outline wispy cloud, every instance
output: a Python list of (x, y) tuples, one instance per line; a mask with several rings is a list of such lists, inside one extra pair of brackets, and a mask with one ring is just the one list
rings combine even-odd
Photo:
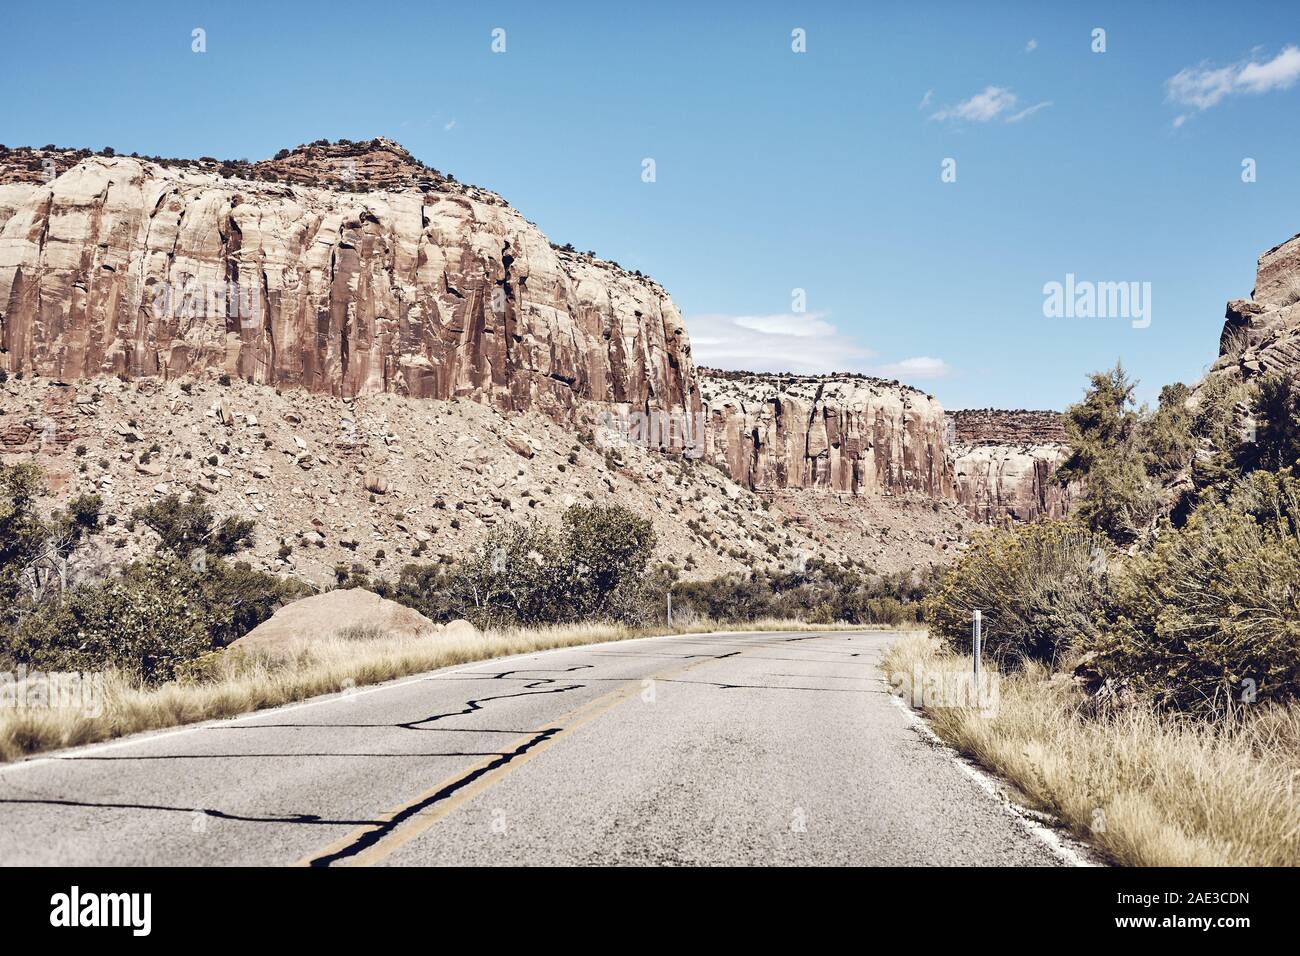
[(1038, 41), (1032, 37), (1027, 43), (1024, 49), (1024, 53), (1030, 53), (1036, 50), (1038, 46)]
[(1176, 129), (1194, 114), (1217, 105), (1229, 96), (1266, 93), (1271, 91), (1289, 89), (1300, 80), (1300, 47), (1288, 45), (1272, 59), (1262, 62), (1252, 59), (1221, 67), (1215, 67), (1207, 63), (1185, 68), (1166, 81), (1167, 100), (1191, 111), (1179, 114), (1172, 122)]
[(444, 124), (443, 127), (444, 131), (450, 131), (456, 127), (456, 122), (457, 122), (454, 118)]
[(694, 357), (700, 364), (728, 369), (762, 372), (793, 372), (807, 374), (842, 372), (858, 372), (906, 382), (946, 377), (952, 370), (942, 359), (926, 356), (911, 357), (892, 363), (877, 363), (877, 354), (827, 320), (829, 312), (760, 315), (736, 315), (714, 314), (692, 316), (688, 321)]
[(1006, 122), (1011, 123), (1019, 122), (1026, 118), (1043, 109), (1053, 105), (1052, 101), (1043, 101), (1007, 117)]
[(919, 356), (904, 359), (899, 362), (878, 366), (871, 370), (873, 374), (883, 377), (894, 378), (907, 382), (918, 380), (943, 378), (951, 374), (952, 368), (943, 359), (927, 356)]
[(864, 371), (875, 354), (826, 320), (827, 312), (810, 312), (761, 315), (709, 314), (689, 317), (688, 324), (694, 357), (702, 364), (729, 369), (769, 372), (790, 371), (805, 373), (823, 373), (837, 371)]
[(1041, 102), (1017, 111), (1018, 96), (1008, 88), (988, 86), (984, 90), (965, 100), (937, 111), (930, 116), (931, 120), (974, 123), (985, 123), (999, 119), (1005, 122), (1018, 122), (1038, 111), (1052, 105), (1050, 101)]
[(922, 99), (918, 105), (917, 110), (925, 110), (931, 103), (933, 99), (933, 89), (927, 90)]

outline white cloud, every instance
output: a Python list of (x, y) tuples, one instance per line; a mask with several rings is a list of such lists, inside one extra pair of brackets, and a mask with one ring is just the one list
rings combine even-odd
[(918, 110), (922, 110), (928, 107), (933, 99), (933, 89), (927, 90), (917, 108)]
[(1009, 89), (995, 86), (988, 86), (981, 92), (953, 106), (946, 107), (931, 115), (930, 120), (985, 123), (998, 119), (1010, 123), (1018, 122), (1051, 105), (1050, 101), (1041, 102), (1017, 111), (1018, 96)]
[[(1258, 94), (1291, 88), (1300, 78), (1300, 48), (1289, 44), (1272, 59), (1262, 63), (1252, 60), (1221, 67), (1212, 67), (1206, 63), (1183, 69), (1166, 81), (1167, 100), (1198, 112), (1212, 108), (1230, 95)], [(1181, 126), (1192, 113), (1183, 113), (1174, 120), (1174, 127)]]
[(1016, 95), (1008, 89), (989, 85), (981, 92), (953, 106), (947, 107), (933, 114), (930, 119), (941, 120), (959, 120), (973, 122), (987, 122), (1014, 108), (1017, 101)]
[(690, 317), (687, 322), (694, 357), (698, 363), (726, 369), (762, 372), (790, 371), (808, 374), (841, 371), (864, 371), (875, 354), (825, 320), (826, 312), (763, 315), (735, 315), (709, 314)]
[(455, 128), (456, 124), (456, 120), (454, 118), (449, 121), (443, 125), (444, 131), (450, 131)]
[(710, 314), (691, 317), (687, 323), (695, 359), (698, 364), (726, 369), (762, 372), (793, 372), (807, 374), (842, 372), (857, 372), (906, 382), (946, 377), (952, 370), (942, 359), (926, 356), (911, 357), (889, 364), (873, 364), (876, 354), (826, 320), (828, 312), (790, 313), (757, 316)]
[(823, 313), (787, 313), (762, 316), (739, 316), (734, 319), (735, 324), (743, 328), (771, 335), (783, 335), (799, 337), (819, 337), (837, 334), (835, 327), (822, 320)]
[(904, 359), (898, 362), (877, 367), (871, 370), (873, 374), (883, 377), (896, 378), (905, 382), (921, 379), (932, 379), (945, 377), (951, 373), (951, 368), (943, 359), (927, 356), (918, 356)]
[(1038, 45), (1038, 41), (1032, 37), (1027, 43), (1024, 49), (1024, 52), (1029, 53), (1037, 49)]

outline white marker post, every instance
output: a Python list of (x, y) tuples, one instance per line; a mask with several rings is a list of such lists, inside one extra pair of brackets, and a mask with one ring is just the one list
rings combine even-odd
[(972, 638), (973, 668), (975, 687), (979, 687), (981, 653), (982, 623), (982, 611), (977, 609), (973, 611)]
[(671, 627), (672, 623), (672, 601), (671, 590), (667, 594), (667, 611), (666, 620), (667, 626)]

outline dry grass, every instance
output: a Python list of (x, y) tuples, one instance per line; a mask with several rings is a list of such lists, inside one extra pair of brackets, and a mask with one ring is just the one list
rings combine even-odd
[[(1300, 707), (1275, 706), (1214, 723), (1160, 716), (1144, 708), (1130, 708), (1105, 719), (1083, 717), (1081, 694), (1066, 683), (1052, 682), (1041, 668), (1001, 679), (999, 707), (991, 715), (963, 707), (926, 707), (926, 714), (939, 737), (1013, 784), (1029, 806), (1054, 814), (1076, 834), (1117, 864), (1139, 866), (1300, 866)], [(945, 651), (931, 637), (915, 636), (899, 639), (881, 665), (898, 690), (910, 695), (912, 675), (968, 669), (968, 660)]]
[(104, 674), (102, 704), (93, 715), (81, 709), (0, 708), (0, 763), (47, 750), (90, 743), (134, 733), (231, 716), (458, 664), (524, 653), (667, 633), (705, 633), (713, 631), (820, 630), (848, 629), (838, 625), (812, 625), (794, 621), (766, 620), (732, 626), (703, 621), (670, 630), (636, 629), (618, 625), (590, 624), (486, 632), (471, 636), (387, 637), (364, 628), (349, 628), (330, 638), (306, 643), (283, 657), (220, 650), (195, 663), (187, 679), (152, 688), (142, 687), (114, 671)]

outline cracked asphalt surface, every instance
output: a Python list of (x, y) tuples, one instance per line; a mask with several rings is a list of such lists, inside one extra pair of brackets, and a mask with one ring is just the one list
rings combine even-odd
[(895, 635), (883, 631), (669, 636), (543, 652), (459, 666), (372, 688), (171, 732), (145, 735), (0, 767), (0, 863), (12, 865), (163, 865), (730, 864), (1061, 865), (1056, 856), (1024, 829), (941, 750), (926, 742), (889, 697), (876, 663)]

